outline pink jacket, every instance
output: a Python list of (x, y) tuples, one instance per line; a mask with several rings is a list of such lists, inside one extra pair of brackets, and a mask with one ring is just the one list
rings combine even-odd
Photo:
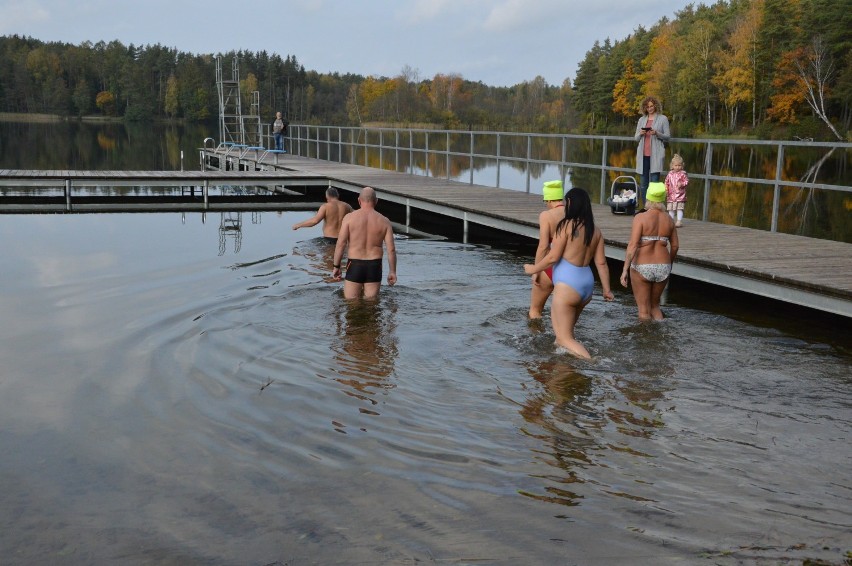
[(667, 202), (686, 202), (686, 187), (689, 181), (686, 172), (682, 170), (680, 171), (669, 171), (665, 179), (665, 184), (667, 191)]

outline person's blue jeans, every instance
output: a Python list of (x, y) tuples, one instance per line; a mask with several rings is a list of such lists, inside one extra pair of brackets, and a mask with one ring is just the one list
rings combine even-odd
[(281, 133), (275, 133), (274, 135), (275, 145), (275, 149), (281, 151), (283, 150), (283, 134)]
[(645, 205), (645, 199), (648, 187), (650, 182), (659, 182), (660, 178), (660, 172), (653, 173), (649, 173), (651, 168), (650, 161), (650, 156), (643, 156), (643, 164), (640, 187), (641, 205), (644, 209)]

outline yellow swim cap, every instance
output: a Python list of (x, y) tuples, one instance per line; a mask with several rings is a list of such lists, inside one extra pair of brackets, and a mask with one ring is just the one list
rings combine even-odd
[(544, 182), (542, 191), (544, 201), (550, 201), (563, 200), (564, 196), (563, 186), (562, 181), (558, 180)]
[(646, 195), (646, 200), (652, 202), (666, 202), (666, 197), (667, 191), (664, 183), (660, 182), (651, 182), (648, 187)]

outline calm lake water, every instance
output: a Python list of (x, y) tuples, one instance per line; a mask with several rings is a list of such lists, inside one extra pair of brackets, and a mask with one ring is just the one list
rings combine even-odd
[(787, 321), (780, 315), (746, 321), (694, 306), (694, 298), (671, 291), (665, 323), (638, 324), (631, 295), (619, 290), (615, 303), (604, 303), (597, 290), (577, 329), (595, 360), (583, 362), (555, 352), (550, 326), (526, 322), (529, 282), (521, 269), (526, 257), (484, 246), (398, 237), (400, 282), (373, 304), (347, 304), (337, 283), (328, 281), (332, 251), (315, 228), (294, 232), (289, 227), (312, 213), (3, 215), (0, 351), (0, 552), (4, 564), (393, 564), (421, 562), (472, 564), (773, 564), (817, 558), (840, 563), (852, 548), (850, 465), (852, 461), (852, 352), (847, 338), (806, 317)]
[[(496, 564), (798, 564), (807, 559), (842, 565), (852, 551), (852, 347), (846, 321), (736, 297), (674, 282), (661, 324), (639, 324), (631, 294), (617, 286), (613, 304), (602, 301), (599, 288), (577, 327), (594, 360), (578, 361), (554, 350), (550, 323), (528, 324), (529, 278), (523, 274), (526, 251), (398, 235), (399, 283), (373, 304), (345, 302), (338, 282), (329, 281), (332, 253), (317, 227), (293, 232), (290, 227), (313, 212), (264, 213), (1, 215), (0, 358), (0, 563), (5, 564)], [(92, 147), (89, 161), (61, 168), (94, 168), (103, 155)]]

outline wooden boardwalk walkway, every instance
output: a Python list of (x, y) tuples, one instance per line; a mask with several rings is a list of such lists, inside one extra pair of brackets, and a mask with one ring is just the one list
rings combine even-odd
[[(25, 179), (30, 186), (44, 186), (44, 181), (57, 182), (69, 178), (81, 186), (114, 180), (130, 185), (143, 181), (162, 184), (217, 182), (253, 184), (333, 186), (355, 192), (364, 186), (376, 187), (380, 198), (416, 210), (423, 210), (460, 220), (464, 226), (473, 223), (533, 239), (538, 237), (538, 214), (544, 209), (540, 196), (507, 189), (500, 189), (355, 165), (287, 155), (276, 158), (276, 165), (269, 156), (262, 163), (250, 164), (266, 171), (142, 172), (42, 172), (0, 171), (0, 186), (22, 185)], [(852, 244), (843, 243), (687, 219), (679, 232), (680, 250), (673, 274), (852, 318)], [(595, 220), (604, 233), (608, 257), (623, 261), (633, 217), (612, 214), (609, 206), (595, 205)], [(214, 150), (206, 150), (207, 157), (218, 156)]]

